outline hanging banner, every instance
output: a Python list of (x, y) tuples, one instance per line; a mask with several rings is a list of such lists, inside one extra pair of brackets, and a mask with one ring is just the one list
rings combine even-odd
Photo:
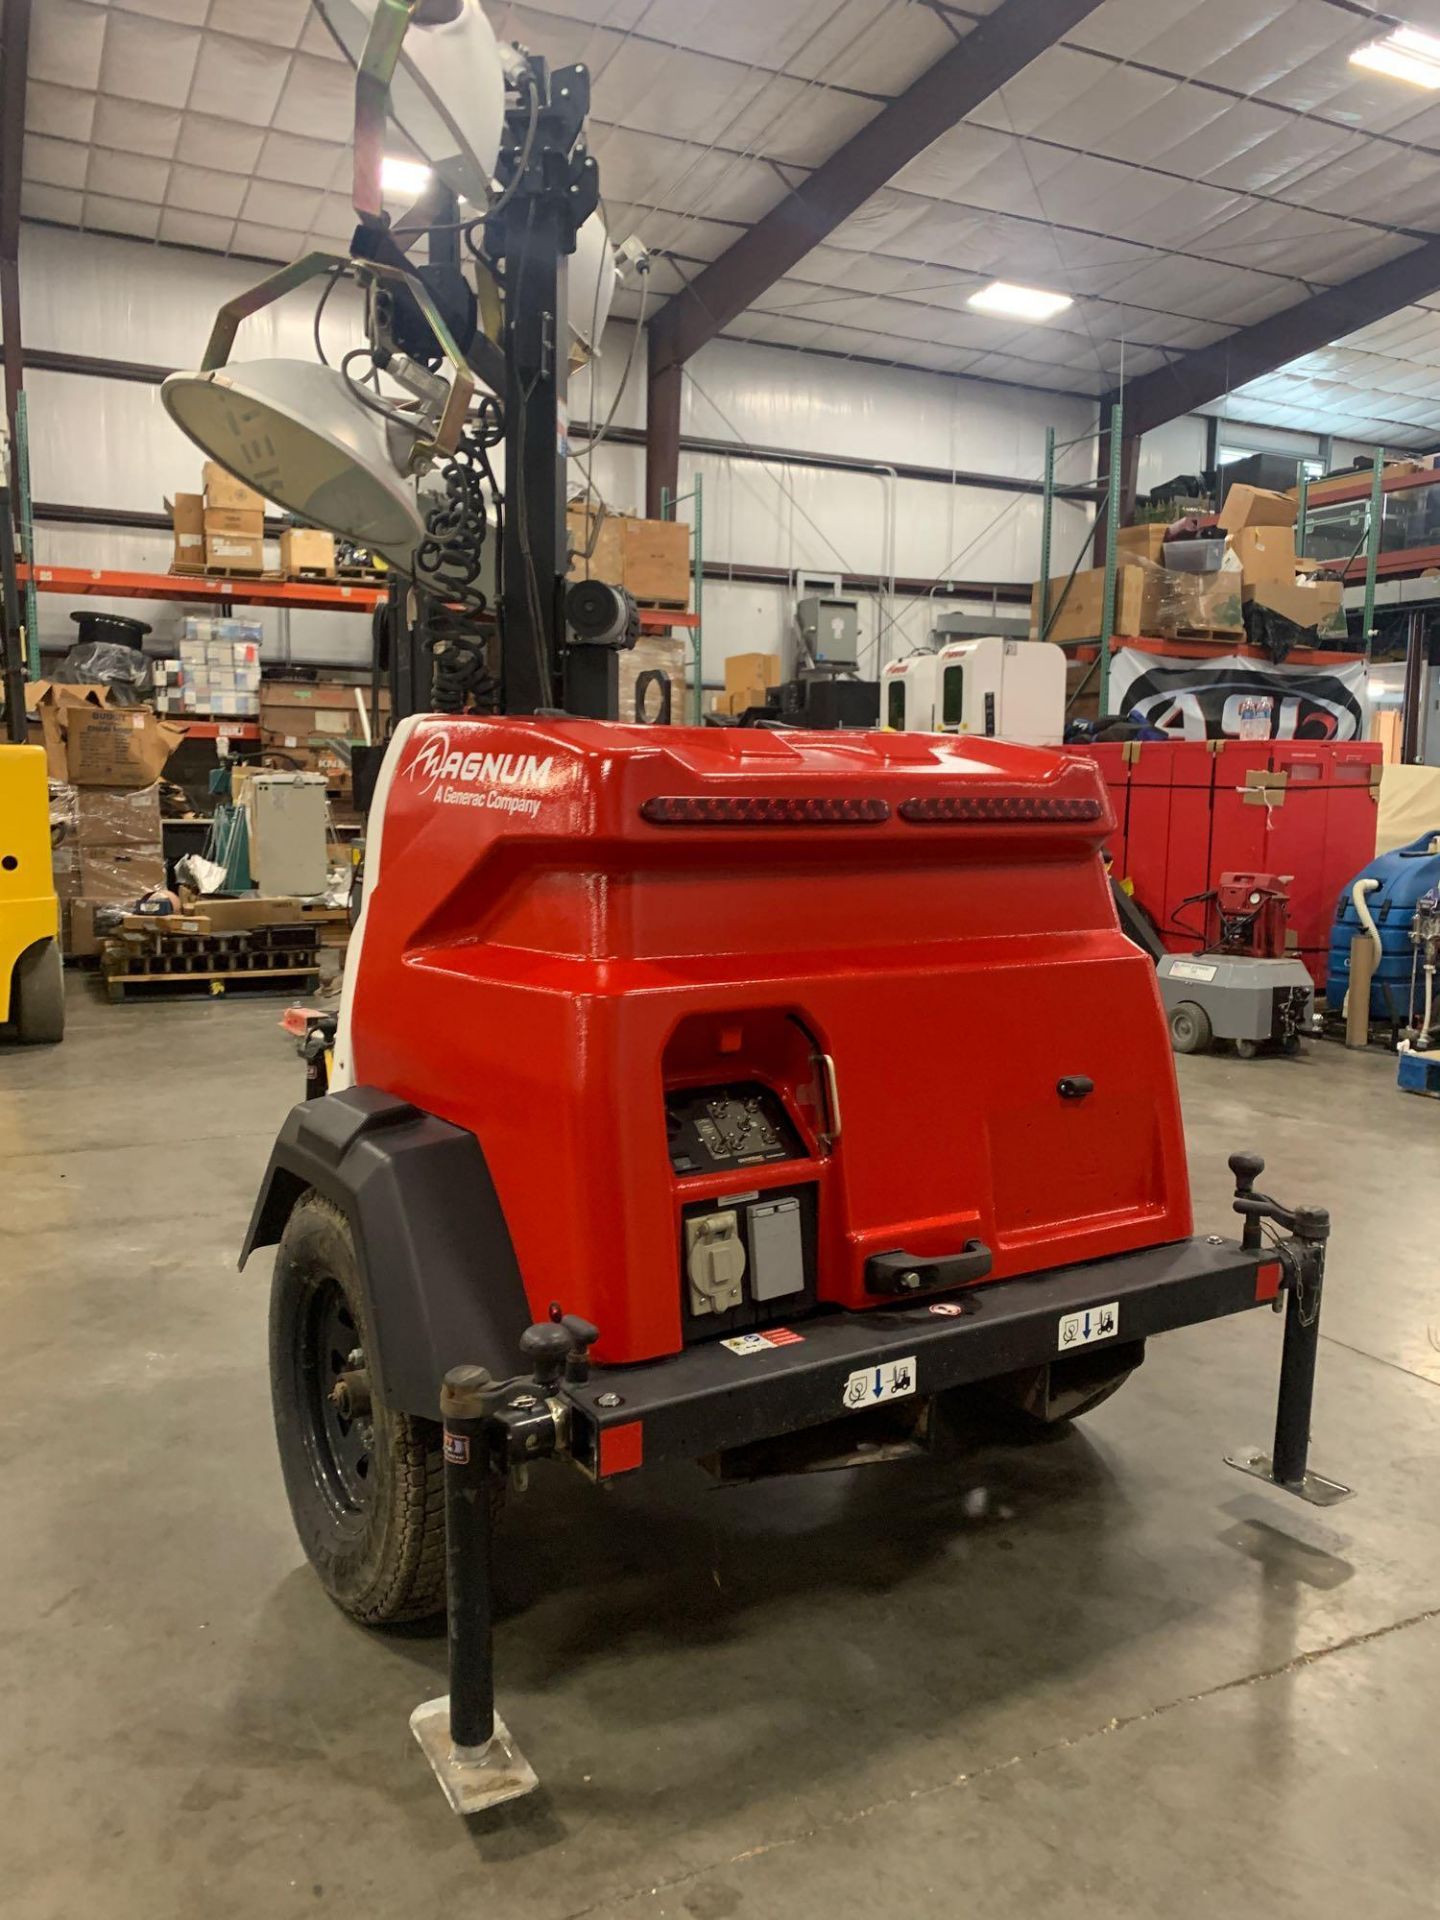
[(1232, 655), (1201, 661), (1166, 659), (1134, 649), (1120, 649), (1112, 656), (1109, 707), (1112, 714), (1138, 720), (1177, 740), (1284, 740), (1335, 742), (1364, 739), (1368, 726), (1365, 662), (1326, 667), (1292, 664), (1276, 665)]

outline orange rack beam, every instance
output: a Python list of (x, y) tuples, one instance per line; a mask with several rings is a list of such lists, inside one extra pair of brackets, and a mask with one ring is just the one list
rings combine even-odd
[[(236, 577), (185, 576), (38, 566), (33, 567), (33, 581), (37, 591), (88, 597), (127, 598), (195, 603), (250, 605), (326, 611), (370, 612), (383, 596), (383, 588), (335, 582), (284, 581)], [(32, 571), (22, 565), (18, 570), (22, 585)]]
[[(130, 598), (179, 602), (286, 608), (298, 610), (370, 612), (384, 595), (383, 588), (343, 582), (282, 581), (248, 577), (220, 577), (138, 573), (45, 566), (33, 568), (33, 581), (37, 591), (85, 597)], [(639, 614), (642, 632), (698, 627), (700, 617), (690, 610), (642, 607)], [(17, 571), (22, 584), (31, 577), (32, 570), (22, 565)]]

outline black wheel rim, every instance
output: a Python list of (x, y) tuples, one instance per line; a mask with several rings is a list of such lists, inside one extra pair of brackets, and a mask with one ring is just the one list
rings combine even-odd
[(303, 1326), (300, 1359), (302, 1413), (306, 1446), (317, 1484), (336, 1514), (361, 1513), (369, 1500), (374, 1464), (374, 1438), (371, 1414), (346, 1418), (336, 1405), (332, 1394), (342, 1374), (363, 1368), (364, 1357), (355, 1320), (338, 1282), (327, 1277), (311, 1291)]

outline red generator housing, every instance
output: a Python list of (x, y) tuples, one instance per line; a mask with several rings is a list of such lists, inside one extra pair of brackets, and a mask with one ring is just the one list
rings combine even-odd
[(1095, 762), (1080, 755), (934, 736), (619, 727), (576, 719), (420, 719), (407, 722), (387, 761), (338, 1039), (336, 1084), (377, 1088), (476, 1136), (488, 1167), (535, 1320), (561, 1309), (599, 1327), (598, 1363), (640, 1362), (821, 1309), (888, 1305), (932, 1262), (957, 1284), (1022, 1275), (1180, 1240), (1192, 1231), (1186, 1165), (1172, 1057), (1151, 962), (1120, 933), (1099, 848), (1116, 827)]
[(1213, 888), (1222, 874), (1254, 872), (1286, 876), (1291, 947), (1324, 991), (1335, 897), (1374, 858), (1379, 778), (1384, 752), (1378, 742), (1165, 742), (1098, 743), (1085, 748), (1106, 780), (1118, 824), (1106, 847), (1116, 879), (1128, 881), (1170, 952), (1195, 952), (1204, 944), (1203, 915), (1183, 905)]

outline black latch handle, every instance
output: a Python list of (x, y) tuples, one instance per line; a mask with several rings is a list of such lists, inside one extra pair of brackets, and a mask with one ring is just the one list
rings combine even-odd
[(993, 1262), (992, 1250), (980, 1239), (972, 1239), (956, 1254), (939, 1256), (920, 1256), (901, 1250), (871, 1256), (866, 1265), (867, 1291), (885, 1294), (928, 1292), (973, 1282), (989, 1275)]
[(1061, 1098), (1068, 1100), (1079, 1100), (1085, 1098), (1094, 1091), (1094, 1081), (1090, 1076), (1079, 1074), (1062, 1076), (1057, 1083), (1057, 1091)]

